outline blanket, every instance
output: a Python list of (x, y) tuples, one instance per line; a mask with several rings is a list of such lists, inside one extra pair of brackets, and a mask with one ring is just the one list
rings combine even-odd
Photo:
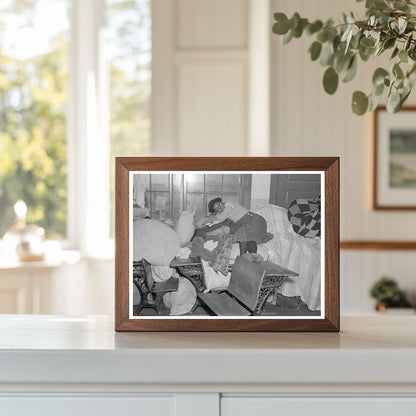
[(270, 204), (257, 209), (256, 212), (264, 217), (268, 223), (268, 228), (274, 235), (272, 240), (264, 244), (259, 245), (258, 251), (265, 259), (299, 273), (298, 277), (288, 279), (282, 286), (282, 294), (286, 296), (300, 296), (303, 302), (307, 304), (309, 309), (313, 311), (321, 309), (321, 238), (305, 238), (294, 232), (291, 223), (289, 222), (286, 209)]

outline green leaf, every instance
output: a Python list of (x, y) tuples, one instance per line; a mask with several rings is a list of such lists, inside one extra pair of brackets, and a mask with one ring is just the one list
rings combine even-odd
[(389, 72), (383, 68), (377, 68), (374, 72), (372, 79), (372, 82), (374, 86), (381, 85), (379, 84), (384, 84), (384, 80), (389, 74)]
[(293, 30), (293, 36), (296, 38), (298, 38), (302, 36), (303, 30), (307, 27), (308, 23), (308, 20), (306, 19), (299, 19), (296, 26)]
[(404, 75), (404, 74), (399, 64), (394, 64), (392, 68), (392, 72), (395, 78), (398, 79), (402, 79)]
[(283, 37), (282, 42), (284, 45), (289, 43), (292, 40), (293, 36), (293, 30), (289, 30)]
[(318, 59), (320, 55), (322, 47), (322, 45), (320, 42), (316, 41), (314, 41), (311, 45), (309, 49), (311, 60), (314, 61)]
[(384, 83), (374, 86), (373, 87), (373, 95), (380, 96), (383, 94), (385, 87)]
[(370, 48), (374, 47), (375, 43), (375, 40), (369, 37), (363, 37), (360, 42), (360, 45), (366, 48)]
[(377, 95), (371, 94), (370, 99), (369, 105), (369, 109), (368, 109), (370, 112), (376, 109), (381, 101), (382, 95)]
[(367, 48), (361, 45), (359, 47), (359, 54), (361, 58), (364, 62), (367, 62), (370, 58), (370, 57), (374, 55), (375, 51), (375, 48)]
[(320, 56), (320, 64), (323, 66), (327, 66), (332, 65), (332, 64), (334, 60), (334, 49), (333, 42), (331, 41), (326, 41), (322, 46), (322, 48)]
[(320, 20), (316, 20), (316, 21), (310, 24), (309, 25), (306, 29), (307, 33), (310, 35), (311, 35), (318, 32), (322, 29), (323, 25), (323, 22)]
[(398, 54), (400, 50), (398, 49), (400, 48), (395, 47), (391, 56), (390, 59), (394, 59)]
[(405, 44), (404, 49), (407, 50), (410, 48), (411, 43), (413, 39), (413, 33), (411, 33), (408, 37)]
[(356, 91), (353, 93), (352, 102), (352, 109), (354, 113), (358, 115), (362, 115), (365, 114), (369, 105), (369, 101), (368, 97), (362, 92), (360, 91)]
[(407, 63), (408, 61), (408, 54), (406, 50), (400, 50), (399, 55), (398, 53), (399, 58), (403, 63)]
[(342, 80), (345, 83), (350, 82), (355, 76), (357, 72), (357, 59), (355, 55), (352, 57), (347, 70), (344, 74)]
[(324, 74), (323, 81), (323, 85), (326, 92), (331, 95), (335, 93), (337, 89), (338, 86), (339, 76), (338, 74), (333, 67), (328, 67)]
[(385, 42), (383, 44), (383, 48), (386, 49), (392, 48), (396, 43), (396, 38), (394, 37), (390, 37), (392, 38), (387, 38)]
[(365, 7), (368, 9), (385, 10), (388, 6), (385, 0), (367, 0), (366, 3)]
[(401, 97), (399, 92), (394, 86), (391, 90), (389, 96), (388, 94), (386, 105), (388, 112), (392, 113), (396, 113), (400, 108)]
[(274, 14), (274, 18), (276, 22), (273, 26), (273, 33), (280, 35), (282, 35), (286, 34), (289, 30), (290, 29), (289, 20), (285, 14), (280, 12)]
[(350, 53), (346, 55), (342, 53), (337, 52), (335, 55), (334, 60), (334, 65), (335, 70), (341, 73), (345, 70), (347, 70), (350, 64), (351, 58), (351, 53)]

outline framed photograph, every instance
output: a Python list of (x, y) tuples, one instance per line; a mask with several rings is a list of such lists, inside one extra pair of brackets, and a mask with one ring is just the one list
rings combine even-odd
[(403, 108), (399, 113), (391, 114), (382, 106), (374, 112), (374, 152), (373, 209), (405, 210), (416, 209), (416, 107)]
[(141, 158), (116, 158), (116, 190), (115, 331), (339, 331), (339, 159), (335, 157), (313, 158)]

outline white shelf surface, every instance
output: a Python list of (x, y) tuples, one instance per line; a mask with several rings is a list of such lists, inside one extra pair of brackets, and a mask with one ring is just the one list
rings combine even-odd
[(300, 384), (335, 384), (366, 383), (380, 385), (384, 383), (416, 385), (416, 316), (388, 316), (344, 317), (341, 321), (341, 333), (119, 333), (115, 333), (113, 319), (106, 317), (85, 317), (75, 318), (39, 315), (2, 315), (0, 319), (0, 383), (128, 383), (152, 385), (228, 385), (249, 384), (253, 385)]

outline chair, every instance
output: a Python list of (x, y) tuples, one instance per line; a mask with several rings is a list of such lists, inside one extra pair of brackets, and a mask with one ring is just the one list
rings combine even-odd
[(215, 315), (224, 316), (240, 316), (259, 315), (261, 312), (266, 301), (269, 296), (279, 291), (283, 282), (288, 278), (298, 276), (298, 274), (292, 271), (267, 261), (263, 261), (256, 263), (239, 256), (234, 263), (229, 285), (226, 291), (206, 293), (198, 293), (198, 299), (206, 305)]
[(229, 285), (226, 291), (215, 293), (202, 293), (198, 294), (198, 298), (216, 315), (223, 316), (248, 316), (253, 315), (257, 311), (260, 291), (265, 272), (264, 268), (257, 264), (249, 261), (239, 256), (235, 261)]
[(133, 281), (140, 293), (141, 299), (140, 304), (134, 306), (133, 316), (138, 316), (143, 308), (151, 308), (155, 310), (157, 314), (162, 314), (162, 307), (163, 295), (170, 292), (176, 292), (178, 289), (179, 279), (172, 277), (164, 282), (156, 282), (153, 278), (151, 266), (144, 258), (141, 262), (134, 262), (133, 269)]

